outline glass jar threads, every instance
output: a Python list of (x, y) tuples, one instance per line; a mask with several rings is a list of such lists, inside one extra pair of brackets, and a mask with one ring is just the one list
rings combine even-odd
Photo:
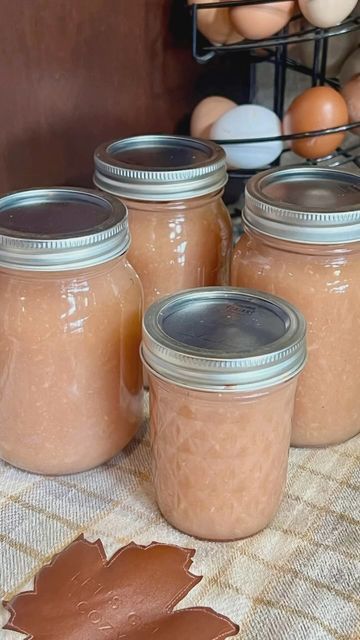
[(129, 222), (132, 239), (129, 257), (143, 284), (145, 309), (163, 295), (191, 287), (229, 284), (232, 241), (231, 219), (222, 200), (223, 188), (227, 180), (225, 154), (221, 147), (210, 142), (187, 137), (158, 135), (128, 138), (101, 145), (95, 152), (95, 170), (94, 181), (98, 188), (119, 197), (126, 203), (129, 213)]
[(357, 434), (360, 429), (360, 396), (359, 392), (360, 362), (360, 176), (325, 168), (303, 167), (292, 167), (272, 170), (256, 175), (247, 183), (243, 219), (245, 232), (234, 249), (231, 284), (256, 288), (286, 298), (300, 309), (308, 322), (308, 341), (309, 359), (306, 369), (300, 378), (296, 401), (292, 441), (295, 446), (319, 446), (340, 443)]
[(125, 257), (130, 241), (126, 208), (117, 200), (97, 192), (73, 188), (33, 189), (0, 197), (0, 456), (15, 466), (38, 473), (60, 474), (76, 472), (93, 467), (109, 459), (125, 446), (135, 433), (142, 419), (142, 368), (138, 352), (141, 335), (142, 298), (140, 281)]
[(150, 420), (155, 490), (161, 512), (172, 525), (188, 534), (210, 540), (232, 540), (252, 535), (267, 526), (277, 511), (285, 486), (293, 409), (298, 375), (304, 366), (306, 355), (304, 319), (296, 310), (284, 301), (269, 295), (244, 289), (208, 287), (196, 289), (168, 296), (150, 307), (144, 317), (142, 355), (149, 377), (150, 399)]

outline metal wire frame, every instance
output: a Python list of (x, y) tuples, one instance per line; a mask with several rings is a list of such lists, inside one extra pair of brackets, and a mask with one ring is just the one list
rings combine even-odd
[[(205, 3), (200, 5), (196, 4), (191, 5), (190, 9), (192, 13), (192, 49), (193, 57), (200, 63), (207, 62), (216, 55), (232, 52), (247, 51), (262, 48), (275, 47), (283, 45), (296, 44), (309, 41), (321, 42), (329, 38), (338, 36), (360, 29), (360, 16), (351, 17), (347, 19), (340, 24), (327, 29), (323, 29), (316, 27), (311, 27), (306, 30), (289, 34), (287, 29), (271, 37), (260, 40), (242, 40), (237, 43), (226, 45), (213, 45), (209, 43), (203, 45), (199, 45), (198, 31), (197, 27), (198, 21), (198, 12), (208, 9), (224, 8), (242, 6), (248, 6), (271, 3), (274, 0), (229, 0), (225, 2)], [(301, 14), (297, 14), (291, 19), (291, 23), (301, 17)], [(276, 0), (279, 2), (285, 2), (288, 0)], [(316, 60), (319, 53), (317, 52)]]
[[(338, 25), (327, 29), (312, 27), (300, 32), (289, 33), (287, 27), (275, 36), (261, 40), (252, 41), (246, 40), (232, 45), (211, 45), (210, 43), (200, 44), (205, 38), (199, 38), (198, 23), (198, 12), (207, 9), (266, 4), (273, 0), (229, 0), (225, 2), (207, 3), (191, 6), (192, 16), (192, 45), (193, 57), (200, 63), (205, 63), (217, 55), (242, 51), (251, 52), (251, 61), (257, 64), (267, 61), (274, 65), (274, 94), (273, 109), (281, 120), (284, 114), (287, 70), (292, 70), (310, 77), (312, 86), (328, 85), (334, 88), (339, 88), (339, 81), (335, 78), (326, 78), (326, 70), (329, 38), (338, 37), (350, 32), (360, 30), (360, 17), (350, 17)], [(352, 124), (303, 133), (273, 137), (242, 139), (214, 140), (220, 144), (254, 144), (263, 142), (282, 141), (287, 141), (350, 131), (360, 126), (360, 121)], [(331, 166), (339, 166), (351, 162), (360, 163), (360, 137), (359, 144), (354, 143), (349, 149), (339, 147), (332, 155), (316, 160), (305, 160), (310, 164), (322, 164), (326, 163)], [(288, 45), (308, 41), (314, 41), (313, 63), (311, 68), (305, 66), (288, 56)], [(258, 171), (254, 170), (229, 170), (229, 176), (246, 179)], [(284, 149), (280, 156), (270, 166), (278, 166), (290, 149)], [(291, 20), (296, 20), (301, 16), (295, 15)]]

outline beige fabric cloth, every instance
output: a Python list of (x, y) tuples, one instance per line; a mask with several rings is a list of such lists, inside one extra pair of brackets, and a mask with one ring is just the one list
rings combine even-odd
[[(8, 599), (17, 592), (31, 587), (34, 574), (59, 551), (82, 532), (91, 540), (101, 537), (108, 555), (132, 540), (143, 545), (155, 541), (178, 544), (196, 549), (193, 572), (205, 575), (203, 579), (179, 606), (211, 606), (240, 625), (239, 637), (243, 640), (360, 640), (360, 436), (341, 446), (320, 450), (291, 450), (286, 495), (276, 519), (268, 529), (252, 538), (234, 543), (212, 543), (202, 542), (177, 532), (162, 519), (156, 507), (150, 474), (150, 450), (148, 437), (145, 433), (133, 441), (126, 451), (104, 466), (90, 472), (66, 477), (42, 477), (19, 471), (4, 463), (0, 463), (0, 595)], [(0, 629), (0, 640), (19, 640), (24, 636)], [(2, 608), (0, 614), (0, 628), (6, 622), (8, 615)]]

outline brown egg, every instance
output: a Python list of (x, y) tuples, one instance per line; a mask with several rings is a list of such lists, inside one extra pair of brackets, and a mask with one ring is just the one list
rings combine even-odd
[(289, 21), (294, 13), (296, 5), (295, 1), (287, 1), (283, 2), (273, 2), (266, 4), (262, 4), (251, 6), (238, 6), (230, 9), (230, 17), (236, 30), (245, 38), (250, 39), (260, 39), (270, 37), (282, 29)]
[[(348, 110), (345, 100), (335, 89), (328, 87), (314, 87), (307, 90), (293, 100), (284, 118), (283, 125), (284, 134), (302, 133), (345, 125), (349, 122)], [(330, 154), (342, 143), (346, 133), (340, 133), (313, 137), (291, 141), (291, 147), (294, 152), (303, 157), (311, 159), (321, 158)]]
[(240, 42), (244, 40), (244, 37), (239, 34), (235, 29), (232, 29), (230, 34), (226, 40), (224, 44), (235, 44)]
[(219, 96), (211, 96), (202, 100), (195, 108), (191, 117), (190, 128), (190, 132), (193, 137), (196, 137), (209, 139), (211, 127), (224, 113), (237, 106), (236, 103), (225, 97)]
[[(351, 123), (360, 122), (360, 72), (359, 74), (354, 75), (350, 81), (346, 83), (342, 90), (342, 94), (348, 107), (349, 117)], [(353, 129), (351, 131), (360, 135), (360, 126), (359, 128)]]
[(356, 50), (352, 52), (350, 56), (346, 59), (341, 69), (339, 76), (341, 86), (344, 86), (352, 77), (360, 72), (360, 45)]
[[(229, 9), (227, 7), (221, 8), (218, 7), (213, 9), (198, 9), (197, 14), (197, 25), (199, 30), (212, 44), (217, 45), (239, 41), (241, 38), (235, 31), (234, 27), (230, 19)], [(199, 4), (220, 2), (217, 0), (187, 0), (189, 6), (193, 4)]]

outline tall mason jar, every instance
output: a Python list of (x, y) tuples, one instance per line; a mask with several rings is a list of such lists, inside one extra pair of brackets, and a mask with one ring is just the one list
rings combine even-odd
[(232, 266), (232, 285), (254, 287), (280, 296), (290, 301), (302, 311), (308, 323), (308, 365), (300, 377), (295, 407), (292, 444), (302, 446), (323, 446), (343, 442), (360, 432), (360, 176), (325, 168), (302, 167), (270, 170), (257, 175), (247, 183), (243, 219), (245, 232), (235, 247)]
[(232, 241), (232, 232), (230, 216), (222, 200), (223, 188), (227, 180), (225, 154), (221, 147), (211, 142), (188, 137), (155, 135), (134, 137), (103, 144), (96, 150), (94, 182), (98, 188), (119, 197), (127, 205), (132, 241), (128, 258), (140, 277), (144, 291), (144, 309), (164, 295), (188, 288), (204, 286), (229, 284)]
[(139, 354), (141, 334), (142, 296), (140, 280), (126, 258), (130, 240), (126, 207), (118, 200), (98, 192), (71, 188), (33, 189), (0, 197), (0, 456), (9, 463), (29, 471), (48, 474), (61, 474), (81, 471), (98, 465), (118, 453), (134, 435), (142, 421), (142, 370)]

